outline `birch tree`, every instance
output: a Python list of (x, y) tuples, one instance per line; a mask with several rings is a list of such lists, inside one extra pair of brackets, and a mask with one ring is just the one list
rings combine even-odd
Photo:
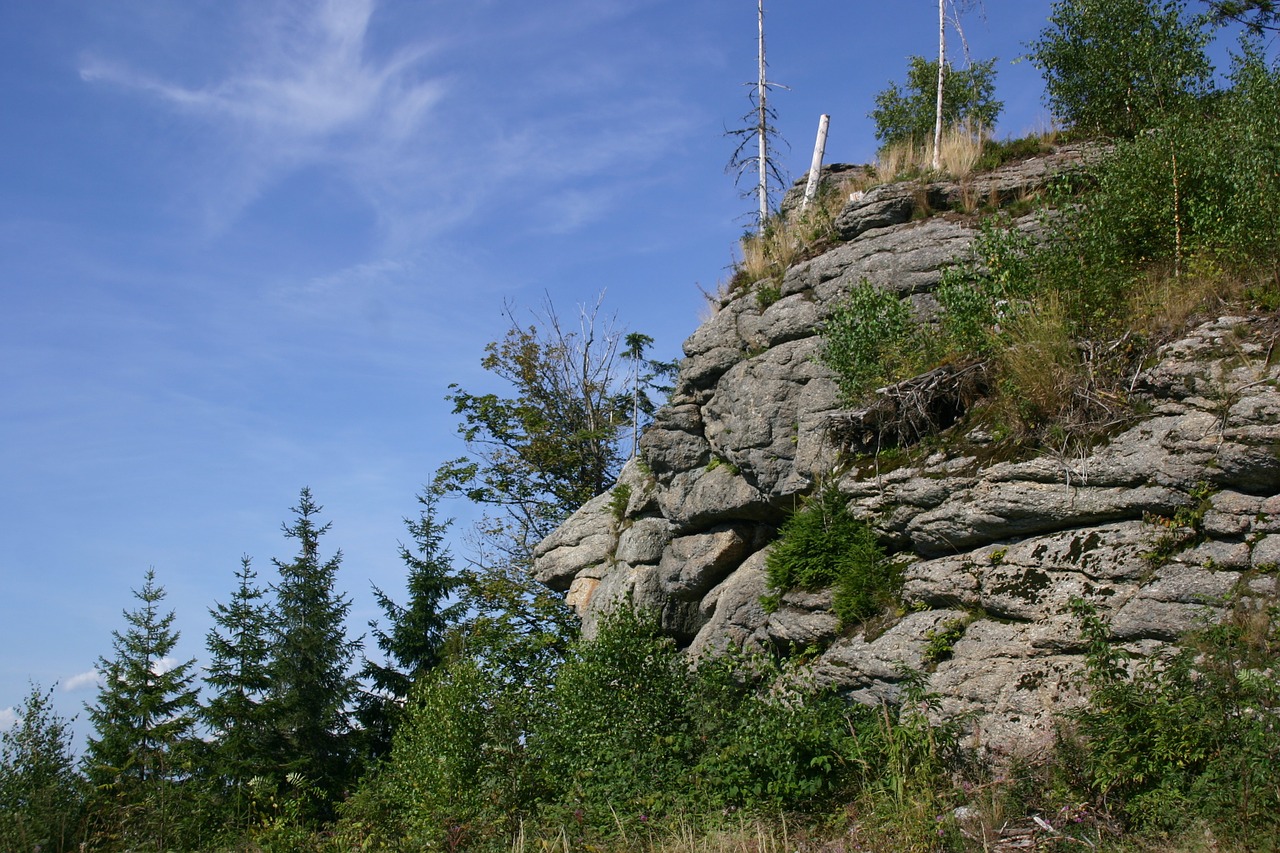
[(960, 22), (960, 12), (972, 7), (974, 0), (960, 0), (960, 5), (956, 6), (956, 0), (938, 0), (938, 33), (939, 41), (936, 92), (935, 101), (935, 116), (932, 167), (935, 171), (941, 171), (941, 149), (944, 124), (944, 84), (949, 71), (946, 48), (947, 5), (950, 5), (952, 12), (951, 22), (963, 41), (964, 37)]

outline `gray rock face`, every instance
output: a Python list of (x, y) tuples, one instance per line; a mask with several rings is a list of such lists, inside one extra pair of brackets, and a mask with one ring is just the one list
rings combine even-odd
[[(823, 425), (840, 409), (833, 378), (815, 357), (822, 322), (852, 288), (864, 279), (922, 307), (945, 266), (968, 248), (974, 232), (959, 216), (911, 221), (922, 202), (941, 209), (968, 192), (1004, 198), (1031, 191), (1081, 155), (1067, 150), (959, 184), (882, 187), (847, 205), (837, 224), (849, 241), (786, 272), (779, 300), (763, 308), (749, 291), (733, 295), (686, 343), (677, 392), (641, 440), (642, 462), (628, 465), (620, 480), (631, 488), (627, 511), (616, 519), (609, 494), (589, 502), (536, 549), (535, 576), (565, 594), (591, 632), (600, 614), (623, 599), (658, 613), (662, 624), (695, 657), (739, 647), (817, 647), (812, 677), (866, 703), (899, 698), (905, 666), (927, 672), (929, 689), (942, 696), (942, 712), (969, 718), (974, 740), (1003, 754), (1032, 749), (1050, 737), (1054, 715), (1081, 701), (1083, 651), (1070, 604), (1079, 599), (1093, 604), (1129, 649), (1146, 654), (1220, 611), (1224, 597), (1244, 587), (1256, 595), (1274, 594), (1280, 553), (1280, 369), (1271, 358), (1275, 333), (1265, 320), (1225, 317), (1203, 324), (1163, 350), (1133, 384), (1149, 413), (1088, 453), (990, 461), (990, 437), (977, 432), (945, 442), (950, 450), (890, 468), (870, 461), (848, 471)], [(903, 565), (905, 612), (867, 630), (842, 628), (831, 610), (831, 591), (789, 592), (767, 614), (765, 561), (779, 524), (817, 484), (836, 478), (854, 513), (872, 524), (885, 548)], [(1174, 515), (1195, 525), (1174, 527)]]

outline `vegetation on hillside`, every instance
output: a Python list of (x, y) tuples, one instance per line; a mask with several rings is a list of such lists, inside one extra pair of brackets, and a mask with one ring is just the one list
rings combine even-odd
[[(1225, 622), (1194, 631), (1179, 648), (1138, 662), (1117, 649), (1096, 612), (1076, 607), (1092, 698), (1063, 724), (1055, 753), (993, 775), (960, 747), (957, 725), (941, 722), (923, 673), (903, 669), (895, 704), (853, 705), (807, 674), (808, 649), (689, 658), (658, 630), (656, 617), (622, 605), (586, 640), (562, 600), (529, 579), (533, 545), (584, 501), (610, 488), (664, 365), (644, 358), (648, 338), (614, 331), (588, 311), (575, 331), (549, 313), (535, 325), (517, 324), (487, 348), (483, 364), (509, 393), (450, 393), (470, 455), (444, 466), (420, 498), (406, 548), (407, 600), (374, 590), (384, 621), (371, 625), (377, 660), (343, 630), (350, 599), (336, 591), (342, 552), (321, 556), (321, 508), (306, 488), (283, 531), (297, 553), (274, 563), (275, 582), (262, 585), (244, 557), (227, 604), (216, 605), (201, 700), (194, 661), (175, 658), (179, 635), (152, 570), (98, 667), (104, 680), (88, 712), (94, 735), (77, 766), (67, 723), (51, 710), (48, 691), (33, 685), (14, 726), (0, 734), (0, 848), (8, 850), (765, 850), (988, 850), (1011, 834), (1047, 849), (1275, 849), (1280, 846), (1280, 600), (1242, 584)], [(1280, 306), (1280, 73), (1253, 40), (1242, 41), (1225, 89), (1209, 91), (1208, 23), (1174, 0), (1061, 0), (1031, 55), (1045, 73), (1049, 102), (1077, 135), (1105, 136), (1110, 152), (1055, 186), (1040, 241), (996, 215), (984, 220), (971, 257), (943, 277), (937, 324), (922, 332), (905, 303), (868, 285), (856, 288), (826, 324), (823, 356), (852, 406), (877, 387), (943, 364), (988, 364), (986, 412), (1022, 440), (1092, 434), (1129, 415), (1125, 381), (1148, 353), (1202, 311)], [(849, 629), (897, 602), (898, 570), (834, 489), (820, 490), (786, 522), (766, 566), (774, 601), (788, 589), (833, 588), (834, 609)], [(787, 264), (829, 243), (843, 195), (830, 189), (815, 207), (765, 223), (752, 242), (761, 260), (746, 278), (767, 305)], [(446, 547), (439, 500), (461, 494), (492, 513), (476, 526), (463, 562)], [(880, 139), (900, 142), (927, 103), (900, 95), (884, 100)], [(1277, 21), (1273, 3), (1216, 3), (1210, 11), (1264, 29)], [(952, 116), (995, 117), (989, 79)], [(990, 144), (961, 129), (979, 155), (1016, 156), (1040, 144)], [(927, 655), (940, 660), (964, 625), (939, 625)], [(901, 171), (859, 174), (860, 189)]]

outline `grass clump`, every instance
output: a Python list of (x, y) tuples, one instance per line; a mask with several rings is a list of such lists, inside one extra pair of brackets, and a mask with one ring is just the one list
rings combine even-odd
[(885, 554), (868, 524), (849, 515), (846, 500), (837, 489), (830, 487), (820, 492), (784, 523), (766, 561), (767, 586), (776, 593), (797, 588), (811, 590), (833, 587), (833, 610), (845, 626), (864, 621), (896, 602), (901, 585), (901, 571)]
[(740, 241), (741, 255), (727, 288), (729, 294), (753, 285), (762, 310), (780, 298), (782, 277), (789, 267), (822, 252), (836, 240), (835, 221), (852, 191), (869, 187), (869, 179), (860, 174), (847, 177), (824, 179), (813, 202), (802, 210), (798, 208), (776, 214), (765, 221), (759, 230), (745, 234)]
[[(875, 174), (883, 182), (911, 179), (933, 174), (933, 141), (930, 133), (927, 142), (920, 142), (914, 137), (907, 137), (884, 145), (877, 153)], [(936, 177), (947, 176), (958, 179), (969, 176), (979, 167), (984, 151), (983, 131), (971, 125), (955, 125), (944, 129), (939, 157), (941, 171)]]

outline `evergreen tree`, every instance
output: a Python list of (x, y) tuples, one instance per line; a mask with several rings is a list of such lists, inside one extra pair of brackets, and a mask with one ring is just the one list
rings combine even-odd
[(271, 685), (268, 663), (271, 651), (269, 609), (264, 600), (264, 590), (255, 583), (257, 575), (246, 554), (236, 575), (238, 584), (228, 604), (218, 604), (209, 610), (215, 625), (207, 635), (206, 644), (211, 660), (204, 680), (214, 693), (200, 714), (214, 737), (208, 768), (217, 780), (230, 787), (229, 817), (239, 827), (248, 815), (247, 781), (264, 772), (270, 762), (270, 723), (266, 701)]
[(323, 812), (349, 782), (352, 766), (349, 707), (356, 696), (357, 683), (349, 668), (361, 643), (346, 639), (344, 622), (350, 607), (350, 598), (335, 592), (335, 578), (342, 559), (341, 550), (327, 560), (320, 559), (319, 540), (331, 525), (316, 523), (321, 507), (316, 504), (308, 488), (302, 488), (293, 523), (282, 527), (286, 538), (298, 540), (299, 551), (291, 561), (273, 560), (280, 576), (277, 586), (271, 654), (268, 669), (273, 688), (268, 711), (273, 725), (280, 773), (314, 787), (328, 802), (320, 804)]
[(441, 490), (437, 485), (425, 489), (418, 497), (420, 507), (418, 519), (404, 519), (416, 549), (399, 544), (399, 553), (408, 570), (408, 604), (401, 606), (375, 585), (373, 593), (388, 622), (385, 632), (376, 620), (369, 622), (373, 638), (385, 657), (385, 665), (366, 659), (361, 675), (370, 682), (372, 689), (363, 696), (359, 713), (370, 753), (376, 756), (387, 753), (403, 705), (414, 682), (441, 662), (448, 629), (464, 613), (461, 602), (447, 603), (460, 584), (452, 569), (451, 556), (443, 539), (452, 521), (438, 522), (437, 511)]
[(12, 727), (0, 733), (0, 848), (7, 850), (35, 850), (58, 851), (75, 849), (79, 834), (84, 791), (81, 777), (77, 774), (72, 754), (70, 724), (52, 710), (51, 691), (33, 685), (18, 713), (18, 719)]
[(159, 606), (165, 596), (164, 588), (156, 585), (154, 569), (148, 569), (142, 589), (133, 591), (141, 606), (123, 614), (128, 626), (124, 632), (113, 632), (114, 657), (98, 659), (97, 668), (102, 680), (96, 704), (87, 708), (95, 734), (90, 736), (83, 767), (96, 791), (108, 827), (113, 827), (122, 842), (164, 849), (171, 846), (183, 815), (178, 806), (179, 784), (189, 776), (197, 709), (197, 691), (193, 687), (195, 659), (175, 663), (172, 657), (180, 636), (173, 628), (174, 612), (160, 613)]

